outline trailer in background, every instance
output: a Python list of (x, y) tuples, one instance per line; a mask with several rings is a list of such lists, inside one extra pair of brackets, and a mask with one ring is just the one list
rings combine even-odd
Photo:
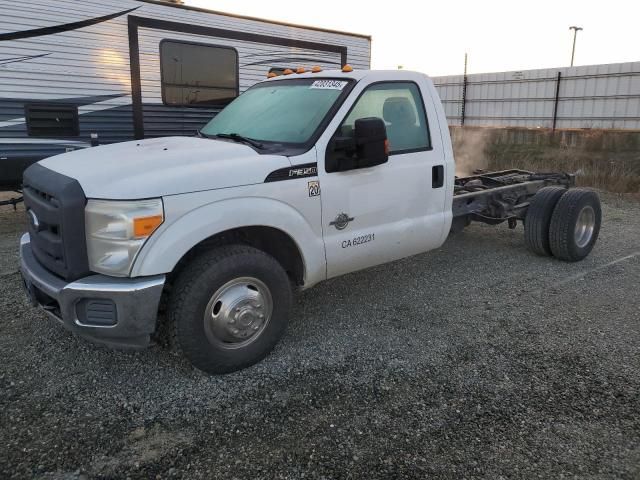
[(268, 70), (317, 65), (324, 69), (335, 68), (348, 63), (359, 69), (370, 68), (370, 36), (288, 24), (151, 0), (11, 0), (3, 3), (0, 19), (0, 191), (20, 188), (23, 170), (32, 163), (49, 156), (99, 143), (110, 143), (142, 138), (193, 134), (230, 101), (265, 76)]

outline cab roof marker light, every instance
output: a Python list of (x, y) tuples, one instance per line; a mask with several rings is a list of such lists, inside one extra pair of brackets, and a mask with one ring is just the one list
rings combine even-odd
[(317, 66), (313, 66), (311, 70), (312, 73), (318, 73), (322, 71), (322, 69), (321, 67), (316, 65)]
[(345, 64), (342, 68), (342, 72), (348, 73), (353, 71), (353, 67), (351, 65), (347, 64)]
[(283, 71), (284, 76), (285, 75), (289, 75), (293, 73), (293, 70), (292, 70), (288, 68)]
[(278, 75), (274, 72), (268, 72), (267, 77), (268, 78), (273, 78), (277, 76)]
[(296, 71), (297, 74), (301, 74), (306, 72), (304, 71), (306, 71), (304, 67), (298, 67)]

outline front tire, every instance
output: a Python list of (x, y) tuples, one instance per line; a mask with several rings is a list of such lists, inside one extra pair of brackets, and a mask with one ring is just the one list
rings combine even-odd
[(253, 247), (241, 245), (229, 245), (216, 248), (197, 257), (181, 272), (174, 286), (169, 302), (169, 319), (173, 324), (176, 343), (180, 349), (196, 368), (211, 374), (228, 373), (245, 368), (256, 363), (269, 354), (286, 330), (292, 299), (291, 285), (288, 276), (280, 264), (271, 256)]

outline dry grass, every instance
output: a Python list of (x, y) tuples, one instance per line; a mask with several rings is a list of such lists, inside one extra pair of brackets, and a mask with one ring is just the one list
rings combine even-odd
[[(470, 132), (477, 148), (479, 134), (484, 138), (480, 149), (476, 148), (474, 154), (479, 157), (478, 164), (490, 170), (498, 170), (516, 168), (540, 172), (562, 171), (576, 174), (577, 184), (617, 193), (640, 193), (640, 132), (633, 131), (581, 130), (569, 130), (552, 132), (548, 130), (472, 128)], [(454, 135), (455, 153), (467, 158), (471, 155), (462, 148), (470, 142), (463, 140), (469, 133), (457, 131)]]
[(618, 193), (632, 193), (640, 191), (640, 158), (625, 158), (621, 155), (599, 155), (587, 154), (583, 151), (577, 150), (561, 150), (553, 149), (541, 151), (534, 149), (529, 150), (518, 148), (490, 147), (488, 168), (492, 170), (496, 169), (519, 168), (534, 171), (562, 171), (576, 174), (576, 181), (578, 185), (592, 187)]

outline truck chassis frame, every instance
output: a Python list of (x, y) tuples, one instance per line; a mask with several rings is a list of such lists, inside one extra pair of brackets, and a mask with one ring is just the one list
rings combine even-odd
[(507, 221), (510, 228), (515, 228), (518, 220), (524, 220), (529, 206), (530, 199), (542, 188), (548, 186), (561, 186), (568, 188), (575, 186), (575, 176), (567, 173), (536, 173), (524, 170), (512, 169), (493, 172), (475, 171), (474, 175), (466, 177), (456, 177), (454, 184), (454, 193), (452, 209), (453, 215), (452, 230), (458, 231), (474, 221), (495, 225)]

